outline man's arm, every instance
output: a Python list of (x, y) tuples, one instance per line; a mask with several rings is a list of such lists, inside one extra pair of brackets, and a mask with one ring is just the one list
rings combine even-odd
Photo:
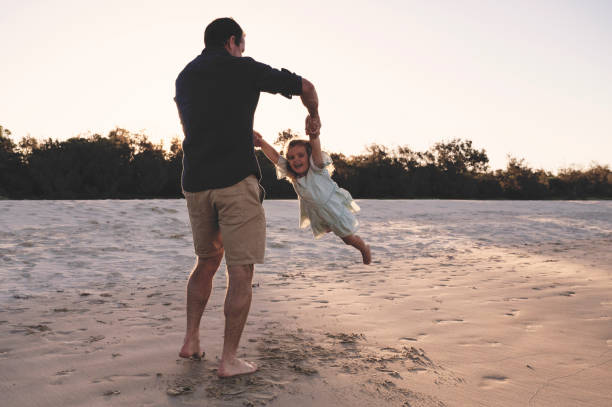
[(264, 154), (274, 165), (278, 164), (279, 158), (280, 156), (276, 149), (264, 140), (260, 133), (253, 131), (253, 135), (254, 141), (255, 146), (260, 147), (264, 153)]
[(310, 126), (306, 128), (307, 134), (318, 134), (321, 124), (318, 111), (318, 107), (319, 103), (317, 93), (314, 86), (311, 82), (304, 78), (292, 73), (286, 69), (278, 70), (267, 65), (258, 62), (248, 57), (241, 59), (250, 65), (255, 78), (255, 87), (261, 91), (272, 93), (280, 93), (286, 97), (291, 98), (291, 95), (300, 95), (302, 102), (307, 109), (311, 118), (309, 122)]
[(302, 78), (302, 93), (301, 98), (302, 102), (309, 112), (306, 122), (306, 133), (309, 135), (318, 135), (320, 130), (321, 124), (320, 118), (318, 112), (318, 106), (319, 104), (317, 92), (313, 84), (305, 78)]

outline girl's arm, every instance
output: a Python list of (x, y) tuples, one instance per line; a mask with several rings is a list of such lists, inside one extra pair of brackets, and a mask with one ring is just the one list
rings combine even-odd
[(324, 165), (319, 137), (318, 135), (309, 135), (310, 142), (312, 149), (312, 158), (315, 165), (319, 168), (323, 168)]
[(274, 147), (267, 143), (259, 133), (253, 130), (253, 134), (255, 145), (261, 148), (267, 158), (274, 164), (278, 164), (279, 158), (279, 154)]

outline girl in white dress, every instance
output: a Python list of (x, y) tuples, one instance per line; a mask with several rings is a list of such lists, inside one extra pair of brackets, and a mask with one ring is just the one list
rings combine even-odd
[(316, 239), (331, 231), (342, 239), (345, 243), (358, 249), (362, 253), (363, 264), (370, 264), (371, 260), (370, 249), (359, 236), (355, 235), (358, 226), (358, 222), (353, 213), (360, 210), (348, 191), (339, 187), (330, 177), (334, 170), (331, 159), (327, 153), (321, 151), (320, 142), (318, 136), (310, 136), (310, 141), (302, 140), (293, 140), (289, 143), (286, 153), (286, 157), (281, 156), (276, 149), (266, 142), (259, 133), (254, 131), (253, 137), (255, 146), (260, 147), (269, 160), (277, 167), (277, 177), (288, 179), (292, 184), (298, 196), (300, 207), (300, 227), (304, 228), (310, 225)]

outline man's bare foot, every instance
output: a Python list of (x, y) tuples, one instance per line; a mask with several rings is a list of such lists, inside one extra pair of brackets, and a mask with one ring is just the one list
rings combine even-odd
[(230, 377), (240, 375), (253, 373), (257, 370), (257, 366), (255, 363), (246, 361), (238, 358), (235, 358), (231, 360), (222, 361), (218, 369), (218, 377)]
[(202, 354), (194, 353), (190, 355), (179, 353), (179, 356), (183, 358), (185, 358), (196, 361), (200, 361), (205, 358), (205, 352), (200, 353)]
[(178, 355), (183, 358), (188, 358), (194, 360), (200, 360), (204, 357), (205, 353), (204, 352), (200, 353), (199, 340), (188, 340), (186, 339)]
[(371, 255), (370, 246), (368, 245), (366, 245), (364, 249), (364, 250), (361, 251), (363, 262), (363, 263), (367, 265), (371, 263)]

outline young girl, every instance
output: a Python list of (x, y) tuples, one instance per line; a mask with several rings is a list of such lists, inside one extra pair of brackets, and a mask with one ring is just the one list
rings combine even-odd
[(346, 243), (358, 249), (362, 253), (363, 264), (370, 264), (371, 260), (370, 249), (359, 236), (354, 234), (358, 226), (358, 222), (353, 213), (359, 211), (359, 207), (353, 200), (349, 192), (339, 187), (331, 178), (334, 169), (329, 155), (321, 151), (320, 142), (318, 136), (310, 136), (310, 141), (302, 140), (293, 140), (289, 143), (286, 153), (286, 158), (282, 156), (269, 144), (262, 137), (259, 133), (254, 131), (254, 144), (261, 148), (270, 161), (276, 165), (278, 178), (288, 178), (292, 184), (298, 196), (300, 205), (300, 227), (304, 228), (310, 225), (316, 239), (327, 233), (332, 231)]

